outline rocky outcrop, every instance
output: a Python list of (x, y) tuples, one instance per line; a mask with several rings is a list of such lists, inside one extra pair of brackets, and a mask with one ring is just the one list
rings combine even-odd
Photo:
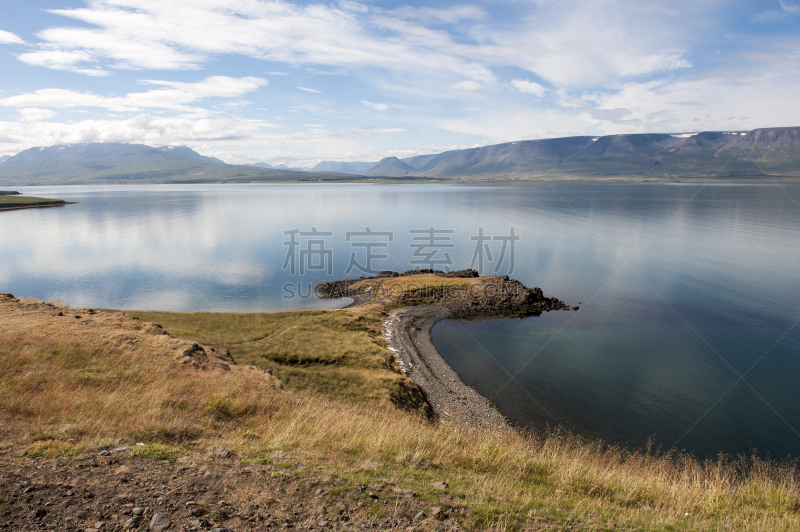
[[(399, 275), (393, 272), (381, 272), (380, 276), (372, 278), (377, 283), (363, 284), (365, 278), (319, 283), (316, 288), (318, 296), (324, 299), (351, 297), (363, 303), (372, 298), (366, 296), (376, 296), (385, 304), (405, 303), (409, 305), (434, 303), (446, 308), (452, 318), (470, 318), (486, 316), (533, 315), (546, 311), (561, 310), (571, 310), (567, 304), (554, 297), (546, 298), (539, 287), (527, 288), (522, 283), (507, 276), (487, 277), (480, 278), (478, 272), (472, 269), (447, 272), (427, 270), (410, 270)], [(383, 278), (392, 279), (399, 277), (409, 277), (412, 282), (416, 275), (432, 275), (444, 278), (478, 279), (468, 285), (434, 286), (434, 283), (424, 282), (418, 287), (408, 287), (404, 290), (383, 290)]]
[(518, 281), (512, 280), (507, 276), (486, 278), (465, 291), (455, 291), (444, 294), (440, 304), (448, 310), (451, 318), (465, 318), (485, 316), (500, 316), (518, 314), (539, 314), (544, 311), (559, 310), (567, 310), (571, 308), (558, 298), (545, 298), (542, 291), (539, 287), (528, 288)]

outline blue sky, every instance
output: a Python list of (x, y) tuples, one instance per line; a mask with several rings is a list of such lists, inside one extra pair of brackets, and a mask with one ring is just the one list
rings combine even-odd
[(800, 0), (710, 1), (515, 0), (484, 2), (421, 1), (401, 2), (379, 1), (298, 2), (254, 0), (51, 0), (5, 3), (0, 20), (0, 155), (16, 153), (30, 147), (63, 143), (108, 142), (184, 145), (232, 163), (270, 162), (309, 167), (322, 160), (375, 161), (390, 155), (401, 157), (514, 140), (572, 135), (745, 129), (800, 125)]

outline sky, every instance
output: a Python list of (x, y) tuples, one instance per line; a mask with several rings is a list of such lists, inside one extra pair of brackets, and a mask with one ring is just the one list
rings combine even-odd
[(308, 168), (320, 161), (376, 161), (387, 156), (404, 157), (525, 139), (646, 132), (682, 133), (709, 130), (746, 130), (763, 127), (800, 126), (800, 0), (723, 1), (513, 0), (464, 2), (441, 0), (320, 2), (248, 0), (35, 0), (27, 2), (4, 2), (0, 23), (0, 155), (12, 155), (30, 147), (93, 142), (126, 142), (152, 145), (184, 145), (234, 164), (262, 162)]

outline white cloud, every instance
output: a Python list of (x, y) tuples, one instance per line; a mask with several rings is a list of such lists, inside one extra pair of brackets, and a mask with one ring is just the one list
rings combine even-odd
[(546, 90), (546, 88), (541, 85), (537, 83), (526, 80), (517, 79), (513, 79), (511, 82), (514, 87), (519, 91), (523, 93), (529, 94), (533, 94), (539, 97), (543, 96)]
[(17, 58), (30, 65), (43, 67), (58, 70), (68, 70), (85, 75), (101, 77), (109, 75), (108, 72), (98, 67), (86, 68), (82, 68), (75, 65), (82, 62), (89, 62), (92, 58), (92, 54), (86, 51), (73, 50), (43, 49), (39, 51), (20, 54)]
[(377, 111), (384, 111), (388, 109), (390, 105), (383, 103), (376, 103), (368, 101), (361, 100), (361, 104), (366, 107), (373, 109)]
[[(352, 160), (379, 160), (394, 141), (390, 137), (403, 133), (405, 128), (391, 127), (360, 127), (332, 131), (318, 125), (303, 131), (290, 131), (273, 123), (242, 118), (192, 119), (141, 114), (129, 119), (87, 120), (79, 124), (59, 122), (40, 122), (28, 127), (21, 127), (19, 122), (0, 122), (0, 153), (13, 154), (35, 146), (95, 142), (121, 142), (140, 143), (153, 146), (168, 145), (189, 146), (204, 155), (216, 156), (230, 163), (269, 161), (280, 161), (292, 166), (312, 166), (321, 160), (348, 158)], [(410, 155), (417, 154), (414, 150), (409, 150)]]
[[(377, 153), (379, 132), (406, 129), (381, 145), (384, 151), (412, 151), (424, 143), (491, 143), (532, 136), (710, 129), (765, 126), (800, 121), (789, 98), (800, 82), (800, 40), (788, 37), (789, 28), (768, 34), (762, 25), (748, 35), (747, 22), (739, 18), (735, 47), (730, 45), (727, 2), (675, 0), (668, 6), (646, 5), (634, 0), (541, 0), (419, 9), (412, 6), (386, 9), (384, 3), (361, 0), (337, 0), (321, 3), (274, 0), (206, 0), (199, 5), (191, 0), (85, 0), (84, 7), (50, 11), (64, 17), (57, 27), (44, 28), (18, 58), (29, 65), (97, 76), (124, 69), (235, 72), (263, 72), (276, 79), (268, 101), (256, 92), (268, 82), (260, 77), (209, 76), (200, 81), (159, 81), (168, 75), (148, 73), (142, 89), (103, 100), (93, 86), (72, 76), (59, 76), (65, 85), (9, 97), (12, 106), (39, 110), (70, 108), (75, 114), (100, 106), (114, 127), (127, 127), (131, 114), (150, 116), (146, 130), (134, 126), (131, 140), (163, 128), (163, 143), (196, 143), (196, 131), (179, 121), (193, 117), (215, 123), (248, 103), (284, 117), (285, 129), (270, 129), (270, 137), (292, 139), (290, 156), (276, 152), (276, 156), (304, 158)], [(277, 143), (232, 121), (229, 140), (210, 135), (207, 150), (224, 158)], [(398, 113), (372, 113), (372, 130), (360, 130), (352, 117), (362, 117), (365, 109), (388, 111), (387, 100)], [(786, 0), (772, 5), (785, 21), (792, 17), (799, 0)], [(337, 94), (343, 85), (353, 83), (323, 114), (319, 94)], [(108, 135), (103, 121), (96, 122), (86, 137)], [(547, 96), (557, 103), (554, 111), (539, 99)], [(282, 85), (277, 76), (303, 76)], [(301, 129), (313, 116), (318, 124)], [(57, 128), (48, 120), (45, 130)]]
[(779, 0), (782, 9), (786, 12), (792, 14), (796, 14), (794, 15), (800, 14), (800, 5), (786, 3), (784, 0)]
[(15, 34), (4, 30), (0, 30), (0, 44), (24, 44), (24, 40)]
[(687, 43), (695, 39), (698, 32), (707, 31), (703, 9), (711, 10), (715, 6), (710, 2), (706, 8), (701, 4), (676, 1), (675, 12), (686, 11), (692, 17), (680, 17), (675, 14), (664, 14), (642, 8), (641, 3), (631, 0), (566, 0), (562, 2), (537, 2), (538, 9), (510, 30), (490, 30), (488, 39), (496, 45), (487, 52), (487, 57), (522, 68), (559, 87), (597, 87), (620, 81), (620, 78), (650, 75), (691, 67), (691, 62), (685, 57), (686, 51), (679, 43)]
[(143, 92), (131, 93), (124, 96), (103, 98), (97, 95), (61, 89), (41, 89), (34, 92), (5, 98), (6, 103), (11, 106), (64, 108), (81, 107), (99, 107), (118, 112), (132, 112), (158, 108), (190, 113), (196, 116), (207, 116), (211, 112), (205, 108), (189, 107), (188, 104), (209, 98), (238, 98), (268, 84), (266, 79), (253, 77), (233, 78), (225, 76), (210, 76), (204, 80), (196, 82), (182, 82), (151, 80), (141, 81), (145, 84), (164, 87)]
[(32, 108), (23, 108), (17, 110), (23, 121), (28, 122), (37, 122), (51, 118), (57, 114), (53, 111), (48, 109)]
[(481, 89), (482, 87), (481, 83), (473, 80), (463, 80), (452, 85), (453, 88), (458, 90), (473, 91)]
[(15, 107), (21, 106), (34, 107), (53, 107), (58, 108), (81, 107), (91, 107), (100, 105), (103, 99), (96, 95), (78, 92), (65, 89), (40, 89), (32, 93), (28, 93), (5, 98), (5, 102), (9, 105)]

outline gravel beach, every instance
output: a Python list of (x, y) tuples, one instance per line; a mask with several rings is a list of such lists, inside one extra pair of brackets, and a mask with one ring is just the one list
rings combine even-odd
[(440, 355), (433, 344), (430, 333), (433, 326), (439, 321), (448, 317), (450, 312), (445, 308), (437, 305), (411, 306), (394, 312), (384, 322), (383, 333), (388, 342), (389, 348), (398, 358), (402, 369), (422, 390), (436, 415), (442, 422), (473, 425), (478, 424), (497, 426), (506, 425), (507, 421), (490, 401), (465, 384), (460, 377)]

